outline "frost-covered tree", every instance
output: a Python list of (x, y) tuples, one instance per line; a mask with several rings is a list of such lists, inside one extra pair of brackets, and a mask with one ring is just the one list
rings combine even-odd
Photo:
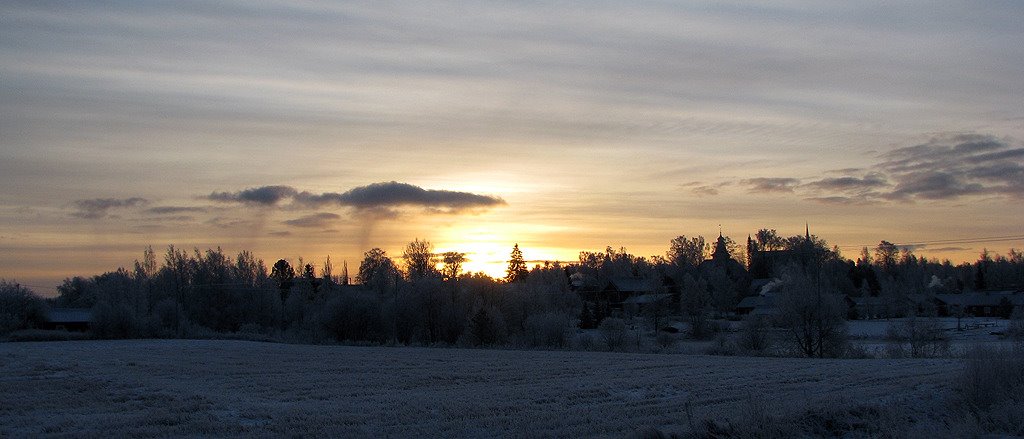
[(842, 354), (846, 341), (846, 307), (839, 295), (833, 293), (819, 281), (809, 279), (803, 275), (801, 270), (789, 267), (785, 271), (783, 285), (777, 288), (780, 292), (776, 297), (781, 325), (788, 329), (801, 352), (808, 357), (834, 357)]
[(708, 248), (703, 237), (699, 236), (692, 238), (687, 238), (684, 234), (671, 240), (669, 249), (666, 253), (666, 259), (671, 263), (681, 267), (696, 267), (707, 258)]
[(32, 327), (43, 322), (45, 318), (46, 306), (43, 300), (27, 288), (15, 282), (9, 282), (0, 278), (0, 335), (13, 331)]

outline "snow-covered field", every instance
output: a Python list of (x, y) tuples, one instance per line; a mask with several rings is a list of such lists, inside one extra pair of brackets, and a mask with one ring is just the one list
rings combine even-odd
[(140, 341), (97, 341), (0, 344), (0, 438), (46, 435), (80, 437), (184, 435), (249, 436), (307, 435), (421, 437), (557, 436), (568, 437), (620, 436), (650, 425), (669, 432), (688, 429), (688, 408), (696, 422), (706, 417), (740, 419), (754, 404), (777, 414), (819, 404), (911, 398), (919, 405), (938, 398), (960, 366), (958, 360), (829, 360), (603, 353), (293, 345), (235, 341), (144, 340)]
[[(938, 326), (948, 338), (949, 346), (948, 353), (943, 356), (961, 357), (966, 353), (977, 347), (1002, 348), (1007, 349), (1013, 348), (1015, 342), (998, 335), (1006, 331), (1009, 323), (1006, 319), (970, 317), (960, 319), (958, 331), (958, 323), (955, 317), (936, 318)], [(855, 320), (847, 322), (851, 342), (857, 344), (866, 352), (878, 357), (886, 356), (891, 343), (886, 339), (890, 328), (903, 322), (907, 319), (893, 319), (881, 320)]]

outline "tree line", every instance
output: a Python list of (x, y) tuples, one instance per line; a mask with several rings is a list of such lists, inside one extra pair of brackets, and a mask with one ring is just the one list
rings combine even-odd
[[(691, 337), (704, 337), (713, 332), (712, 321), (729, 316), (742, 299), (756, 293), (758, 279), (770, 279), (787, 291), (806, 291), (809, 295), (790, 294), (783, 299), (792, 312), (788, 324), (805, 355), (826, 356), (822, 337), (799, 337), (801, 330), (824, 334), (848, 317), (846, 308), (833, 303), (836, 296), (877, 297), (893, 305), (887, 312), (896, 317), (914, 313), (900, 299), (912, 294), (938, 294), (990, 289), (1014, 289), (1024, 285), (1024, 257), (1012, 248), (1006, 257), (983, 252), (976, 262), (956, 265), (918, 257), (910, 250), (882, 240), (874, 249), (863, 248), (856, 260), (843, 258), (839, 249), (810, 234), (782, 237), (774, 230), (762, 229), (748, 239), (745, 247), (722, 235), (712, 245), (699, 236), (673, 238), (665, 255), (637, 256), (622, 248), (580, 252), (578, 261), (542, 263), (529, 268), (517, 243), (511, 250), (504, 279), (464, 271), (467, 255), (457, 252), (435, 253), (429, 241), (417, 239), (405, 246), (401, 255), (393, 258), (378, 247), (365, 252), (353, 279), (346, 264), (336, 271), (328, 257), (322, 264), (278, 260), (270, 267), (246, 250), (232, 257), (217, 249), (185, 251), (170, 245), (161, 258), (149, 247), (130, 269), (123, 268), (91, 277), (66, 278), (58, 288), (58, 297), (44, 301), (23, 287), (5, 281), (0, 286), (3, 303), (0, 330), (6, 332), (38, 324), (46, 307), (92, 308), (94, 336), (108, 338), (155, 337), (199, 337), (215, 334), (243, 334), (295, 341), (474, 346), (495, 345), (569, 347), (581, 328), (601, 328), (601, 341), (611, 346), (623, 317), (638, 316), (647, 330), (657, 332), (673, 315), (688, 322)], [(639, 309), (613, 309), (603, 293), (611, 283), (628, 278), (651, 293), (668, 298)]]

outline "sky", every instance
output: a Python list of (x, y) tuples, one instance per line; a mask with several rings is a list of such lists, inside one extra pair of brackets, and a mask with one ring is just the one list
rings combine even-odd
[(739, 241), (765, 227), (788, 237), (809, 229), (851, 257), (882, 240), (913, 246), (919, 256), (972, 262), (984, 247), (1001, 254), (1024, 245), (1024, 3), (1012, 1), (966, 2), (596, 2), (10, 2), (0, 4), (0, 275), (50, 295), (62, 278), (130, 267), (147, 246), (252, 251), (270, 265), (278, 259), (344, 262), (355, 272), (363, 251), (379, 246), (395, 257), (412, 239), (427, 239), (437, 251), (466, 251), (469, 269), (501, 275), (513, 244), (518, 243), (528, 260), (575, 260), (579, 251), (623, 247), (637, 255), (663, 255), (672, 237), (724, 233)]

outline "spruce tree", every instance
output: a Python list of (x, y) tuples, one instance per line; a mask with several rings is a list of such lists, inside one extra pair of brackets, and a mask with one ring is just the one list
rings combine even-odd
[(523, 255), (518, 246), (517, 242), (513, 248), (508, 265), (506, 280), (508, 282), (515, 282), (523, 280), (528, 276), (528, 270)]

